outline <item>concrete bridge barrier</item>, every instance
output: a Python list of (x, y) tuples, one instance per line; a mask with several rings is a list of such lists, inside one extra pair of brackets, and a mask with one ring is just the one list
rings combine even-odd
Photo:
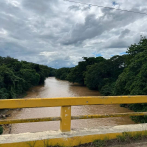
[(147, 112), (136, 112), (122, 113), (89, 115), (71, 116), (71, 106), (87, 105), (118, 104), (122, 104), (143, 103), (147, 103), (147, 96), (97, 96), (93, 97), (83, 97), (61, 98), (42, 98), (22, 99), (0, 100), (0, 109), (8, 109), (23, 108), (46, 107), (57, 107), (57, 106), (61, 107), (61, 116), (59, 117), (34, 118), (30, 119), (4, 120), (0, 120), (0, 124), (26, 123), (32, 122), (49, 121), (60, 121), (60, 131), (51, 131), (32, 133), (11, 134), (5, 135), (0, 135), (0, 147), (8, 147), (12, 146), (17, 147), (44, 147), (52, 145), (69, 146), (73, 146), (85, 143), (91, 142), (97, 139), (102, 139), (106, 138), (113, 139), (125, 132), (135, 133), (139, 132), (146, 133), (147, 128), (147, 124), (124, 125), (111, 127), (105, 127), (89, 129), (79, 130), (71, 130), (71, 120), (78, 119), (87, 119), (98, 118), (113, 117), (136, 116), (142, 116), (147, 115)]

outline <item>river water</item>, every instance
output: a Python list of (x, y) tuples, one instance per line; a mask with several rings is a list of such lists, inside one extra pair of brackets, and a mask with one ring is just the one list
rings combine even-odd
[[(25, 98), (45, 98), (66, 97), (87, 96), (97, 96), (101, 94), (97, 91), (90, 90), (86, 87), (75, 84), (70, 83), (67, 81), (58, 80), (53, 77), (50, 77), (45, 80), (45, 84), (42, 86), (37, 86), (29, 90)], [(134, 122), (128, 117), (118, 117), (116, 118), (106, 118), (94, 119), (76, 120), (72, 120), (71, 125), (71, 129), (88, 128), (93, 128), (101, 126), (111, 126), (129, 124), (133, 124)], [(47, 107), (43, 108), (28, 108), (13, 110), (9, 119), (31, 118), (51, 117), (60, 116), (60, 107)], [(72, 107), (71, 111), (72, 115), (80, 115), (97, 114), (116, 113), (120, 113), (129, 112), (131, 111), (126, 108), (121, 107), (118, 105), (87, 105), (83, 106), (72, 106)], [(56, 122), (41, 122), (31, 123), (13, 124), (11, 128), (11, 132), (12, 134), (28, 132), (35, 132), (51, 130), (59, 130), (59, 125), (60, 125), (59, 121), (54, 121)]]

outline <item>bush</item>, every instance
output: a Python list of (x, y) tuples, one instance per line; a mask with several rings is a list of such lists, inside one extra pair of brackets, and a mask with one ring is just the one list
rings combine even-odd
[(4, 127), (0, 126), (0, 136), (3, 132), (3, 128)]

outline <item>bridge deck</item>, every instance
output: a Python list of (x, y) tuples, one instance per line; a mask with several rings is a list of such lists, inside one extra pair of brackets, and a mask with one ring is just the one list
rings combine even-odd
[(49, 131), (33, 133), (28, 133), (14, 134), (4, 135), (0, 136), (0, 147), (8, 147), (12, 146), (19, 147), (29, 147), (31, 146), (36, 147), (48, 145), (58, 145), (56, 144), (63, 146), (73, 146), (77, 145), (91, 142), (97, 139), (103, 139), (107, 137), (107, 138), (112, 139), (116, 138), (117, 135), (121, 135), (124, 132), (129, 132), (133, 133), (140, 132), (144, 132), (144, 130), (146, 134), (147, 126), (147, 124), (135, 124), (131, 125), (121, 125), (112, 127), (108, 127), (108, 126), (90, 129), (78, 130), (73, 130), (70, 132), (63, 132), (65, 133), (58, 131)]

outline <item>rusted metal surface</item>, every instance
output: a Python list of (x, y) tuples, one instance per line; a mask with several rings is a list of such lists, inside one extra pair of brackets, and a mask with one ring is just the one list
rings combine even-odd
[[(108, 118), (108, 117), (145, 116), (147, 115), (147, 112), (129, 112), (129, 113), (97, 114), (97, 115), (79, 115), (79, 116), (71, 116), (71, 120), (76, 120), (76, 119)], [(14, 124), (14, 123), (29, 123), (29, 122), (41, 122), (41, 121), (61, 121), (61, 117), (32, 118), (32, 119), (13, 119), (13, 120), (7, 119), (7, 120), (0, 120), (0, 125), (2, 125), (2, 124)], [(62, 113), (62, 115), (66, 116), (65, 118), (67, 117), (67, 115), (69, 115), (68, 117), (70, 117), (70, 112), (69, 111), (67, 115)], [(70, 121), (69, 118), (68, 118), (67, 122), (70, 124)], [(67, 126), (67, 128), (71, 128), (69, 127), (70, 125)], [(60, 124), (63, 125), (63, 124)], [(64, 123), (66, 123), (64, 122)], [(64, 128), (64, 127), (62, 126)], [(66, 112), (67, 113), (67, 112)], [(64, 119), (63, 119), (64, 120)]]
[(76, 97), (58, 98), (40, 98), (22, 99), (14, 99), (4, 100), (0, 100), (0, 109), (4, 109), (27, 108), (44, 107), (50, 107), (65, 106), (69, 106), (86, 105), (90, 105), (107, 104), (124, 104), (141, 103), (147, 103), (147, 97), (146, 95), (142, 96), (143, 95), (139, 96), (99, 96), (81, 97)]
[(62, 119), (59, 117), (47, 117), (45, 118), (38, 118), (24, 119), (15, 119), (11, 120), (11, 119), (4, 120), (0, 120), (0, 125), (4, 124), (8, 124), (21, 123), (25, 123), (36, 122), (49, 121), (58, 121)]
[(133, 116), (143, 116), (147, 115), (147, 112), (130, 112), (128, 113), (119, 113), (107, 114), (103, 114), (91, 115), (87, 115), (73, 116), (71, 118), (72, 120), (79, 119), (86, 119), (99, 118), (103, 118), (114, 117), (118, 117)]

